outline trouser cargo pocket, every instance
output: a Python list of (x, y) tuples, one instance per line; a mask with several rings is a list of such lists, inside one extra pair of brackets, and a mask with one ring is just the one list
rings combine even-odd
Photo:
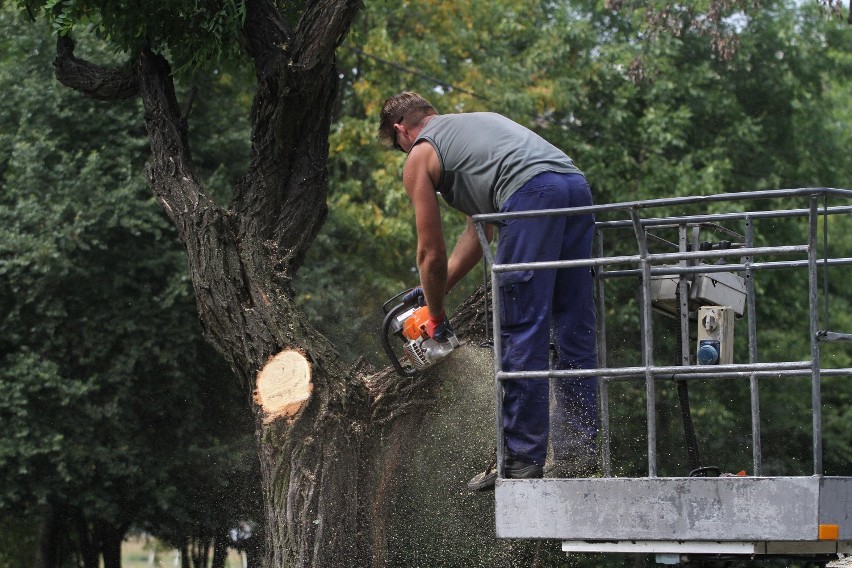
[(499, 273), (497, 279), (500, 292), (501, 307), (500, 312), (502, 326), (510, 328), (528, 324), (536, 319), (536, 312), (535, 308), (537, 304), (535, 300), (532, 280), (534, 271), (530, 270)]

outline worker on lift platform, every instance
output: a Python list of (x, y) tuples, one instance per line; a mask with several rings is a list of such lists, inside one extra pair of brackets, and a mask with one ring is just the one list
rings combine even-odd
[[(382, 142), (408, 154), (403, 173), (403, 182), (414, 209), (418, 239), (417, 260), (421, 285), (410, 293), (425, 300), (430, 316), (427, 333), (439, 336), (446, 331), (445, 296), (459, 280), (477, 264), (482, 256), (471, 215), (591, 206), (591, 191), (584, 176), (567, 155), (528, 129), (498, 114), (481, 112), (440, 115), (428, 101), (415, 93), (403, 92), (384, 101), (378, 133)], [(499, 274), (502, 369), (507, 372), (549, 369), (551, 338), (556, 347), (556, 369), (596, 368), (595, 319), (592, 279), (589, 267), (553, 270), (523, 270)], [(596, 467), (597, 379), (575, 378), (554, 380), (555, 411), (552, 424), (549, 415), (549, 385), (547, 379), (504, 380), (503, 419), (505, 452), (504, 475), (508, 478), (542, 478), (550, 438), (555, 465), (564, 467), (559, 475), (585, 475)], [(548, 216), (500, 221), (496, 263), (521, 263), (589, 258), (594, 228), (593, 215)], [(452, 207), (468, 215), (466, 228), (448, 259), (436, 193)], [(496, 459), (467, 485), (472, 490), (493, 489), (496, 477)], [(486, 233), (491, 240), (493, 230), (488, 226)]]

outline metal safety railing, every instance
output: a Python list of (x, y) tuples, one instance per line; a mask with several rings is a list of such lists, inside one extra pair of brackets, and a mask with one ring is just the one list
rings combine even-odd
[[(598, 368), (588, 369), (525, 371), (508, 372), (501, 369), (501, 318), (493, 317), (492, 332), (494, 359), (498, 476), (503, 477), (502, 382), (506, 380), (598, 377), (599, 387), (601, 456), (604, 476), (611, 476), (609, 383), (615, 381), (644, 379), (647, 428), (647, 477), (658, 477), (658, 442), (655, 382), (664, 379), (748, 379), (751, 402), (752, 446), (754, 475), (762, 475), (760, 416), (760, 379), (766, 377), (811, 376), (813, 473), (823, 474), (821, 378), (825, 376), (852, 376), (852, 368), (822, 368), (820, 356), (821, 341), (852, 341), (852, 334), (830, 330), (828, 268), (852, 264), (852, 257), (831, 257), (828, 248), (828, 217), (852, 214), (852, 190), (825, 188), (803, 188), (636, 201), (565, 209), (478, 215), (473, 218), (491, 280), (493, 314), (500, 314), (498, 274), (511, 271), (591, 267), (595, 271), (598, 336)], [(748, 363), (708, 365), (691, 364), (688, 282), (694, 275), (733, 272), (743, 275), (746, 289), (744, 313), (748, 328)], [(809, 360), (761, 362), (758, 357), (755, 277), (760, 271), (807, 268), (807, 302), (810, 356)], [(589, 215), (596, 215), (596, 242), (590, 259), (529, 263), (497, 264), (483, 228), (484, 224), (519, 218)], [(607, 362), (605, 283), (612, 279), (640, 277), (639, 297), (641, 365), (608, 367)], [(657, 365), (654, 361), (653, 305), (652, 286), (655, 277), (676, 278), (680, 342), (680, 365)], [(807, 236), (805, 244), (755, 246), (755, 223), (797, 217), (807, 221)], [(743, 239), (734, 246), (700, 250), (699, 231), (707, 226)], [(620, 230), (632, 231), (636, 253), (607, 256), (605, 235)], [(676, 252), (652, 252), (648, 242), (660, 240), (651, 230), (677, 230), (677, 243), (668, 242)], [(691, 214), (664, 215), (667, 210), (681, 210), (699, 206), (705, 211)], [(710, 206), (751, 209), (747, 211), (706, 213)], [(725, 228), (722, 224), (739, 223), (744, 227), (741, 233)], [(781, 208), (792, 202), (805, 202), (801, 208)], [(822, 316), (819, 310), (820, 293), (824, 302)], [(843, 204), (829, 206), (829, 199)], [(625, 238), (614, 241), (624, 247)], [(821, 273), (823, 289), (819, 289)]]

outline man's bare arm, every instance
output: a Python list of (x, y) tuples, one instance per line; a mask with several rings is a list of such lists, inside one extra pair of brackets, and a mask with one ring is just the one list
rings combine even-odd
[[(453, 250), (448, 262), (447, 293), (454, 287), (456, 283), (464, 277), (482, 258), (482, 249), (478, 239), (472, 219), (468, 216), (466, 226)], [(493, 236), (493, 227), (486, 224), (485, 229), (486, 237), (490, 243)]]
[(436, 190), (437, 181), (440, 175), (440, 166), (437, 155), (429, 143), (419, 143), (410, 150), (403, 174), (403, 182), (414, 209), (416, 228), (418, 238), (417, 253), (417, 264), (420, 275), (421, 283), (431, 317), (439, 317), (444, 311), (444, 301), (447, 285), (448, 260)]

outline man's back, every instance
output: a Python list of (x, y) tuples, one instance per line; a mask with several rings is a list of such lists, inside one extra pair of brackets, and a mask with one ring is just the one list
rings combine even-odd
[(435, 148), (442, 166), (442, 178), (438, 189), (449, 204), (469, 215), (497, 212), (505, 201), (528, 180), (541, 172), (581, 173), (568, 156), (563, 152), (530, 130), (496, 113), (479, 112), (473, 113), (438, 115), (429, 118), (415, 142), (426, 140)]

